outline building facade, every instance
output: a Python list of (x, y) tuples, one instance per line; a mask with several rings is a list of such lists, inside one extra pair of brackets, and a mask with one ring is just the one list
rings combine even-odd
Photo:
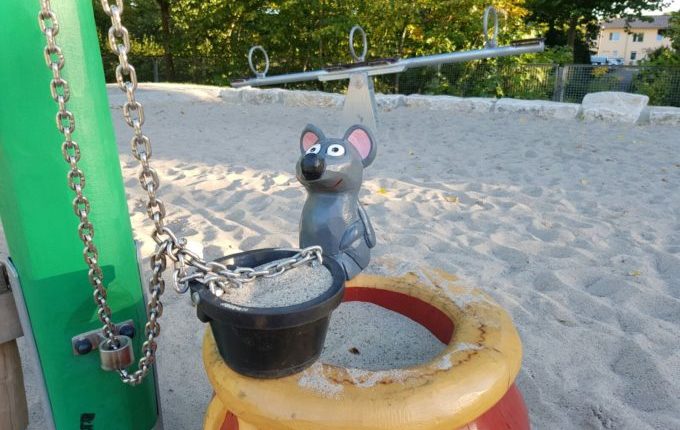
[(666, 31), (669, 26), (670, 15), (650, 16), (653, 20), (649, 22), (639, 20), (627, 22), (624, 18), (602, 23), (600, 32), (597, 42), (597, 57), (607, 57), (610, 60), (618, 60), (619, 64), (634, 65), (646, 58), (652, 52), (661, 47), (671, 47), (671, 41), (666, 35)]

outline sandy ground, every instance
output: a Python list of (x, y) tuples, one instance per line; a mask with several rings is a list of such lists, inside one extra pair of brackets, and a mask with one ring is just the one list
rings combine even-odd
[[(374, 224), (379, 243), (373, 255), (441, 268), (458, 275), (466, 284), (484, 289), (511, 313), (523, 339), (525, 356), (518, 382), (528, 404), (534, 429), (680, 429), (680, 190), (680, 130), (676, 128), (542, 120), (531, 117), (451, 113), (401, 108), (380, 114), (379, 151), (375, 163), (369, 168), (361, 197)], [(154, 162), (164, 183), (158, 192), (168, 205), (170, 225), (212, 257), (258, 247), (296, 245), (297, 225), (305, 194), (293, 175), (300, 131), (310, 121), (331, 135), (338, 133), (338, 110), (226, 104), (216, 97), (217, 90), (161, 87), (138, 96), (146, 104), (147, 130), (154, 142)], [(203, 329), (186, 297), (179, 297), (168, 289), (160, 349), (160, 383), (166, 429), (199, 429), (211, 391), (202, 369), (199, 349)], [(147, 256), (151, 246), (137, 182), (137, 163), (128, 153), (129, 133), (120, 116), (121, 97), (116, 93), (111, 100), (134, 229)], [(34, 365), (26, 361), (28, 393), (35, 393)], [(32, 402), (33, 429), (40, 429), (38, 404)]]

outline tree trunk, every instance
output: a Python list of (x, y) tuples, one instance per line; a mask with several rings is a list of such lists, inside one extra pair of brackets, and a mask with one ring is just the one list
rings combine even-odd
[[(400, 58), (403, 56), (403, 50), (407, 33), (408, 26), (404, 25), (400, 35), (397, 50), (397, 57)], [(400, 91), (400, 79), (401, 73), (397, 73), (395, 76), (395, 80), (394, 93), (399, 95)]]
[(175, 81), (175, 68), (173, 55), (171, 47), (171, 31), (170, 0), (156, 0), (160, 8), (162, 25), (162, 33), (164, 52), (164, 57), (167, 65), (168, 73), (167, 77), (169, 81)]
[(576, 36), (577, 28), (578, 21), (576, 16), (571, 16), (569, 23), (568, 34), (568, 38), (567, 42), (569, 47), (575, 55)]

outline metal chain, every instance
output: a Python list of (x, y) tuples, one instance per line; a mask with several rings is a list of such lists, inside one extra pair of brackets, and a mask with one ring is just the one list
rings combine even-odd
[(231, 270), (224, 265), (216, 262), (208, 262), (186, 247), (186, 240), (178, 238), (164, 223), (166, 212), (163, 202), (157, 198), (156, 193), (160, 185), (158, 174), (149, 164), (152, 152), (150, 139), (143, 133), (144, 113), (142, 104), (136, 100), (135, 94), (138, 84), (135, 68), (129, 63), (130, 41), (128, 30), (122, 25), (123, 0), (116, 0), (114, 5), (107, 0), (101, 0), (102, 9), (112, 19), (108, 34), (109, 49), (120, 59), (115, 74), (118, 87), (127, 95), (127, 100), (123, 107), (123, 115), (127, 124), (135, 131), (130, 143), (133, 155), (140, 163), (142, 168), (139, 177), (140, 184), (148, 196), (147, 215), (155, 225), (151, 236), (157, 245), (155, 252), (150, 259), (152, 275), (149, 281), (149, 302), (147, 306), (148, 321), (145, 327), (146, 340), (142, 347), (143, 356), (139, 361), (138, 370), (131, 374), (125, 370), (119, 371), (123, 382), (133, 385), (139, 384), (147, 373), (155, 359), (156, 344), (155, 339), (160, 334), (160, 326), (158, 322), (163, 310), (160, 298), (166, 286), (162, 276), (166, 268), (168, 257), (174, 264), (173, 278), (176, 290), (181, 293), (187, 292), (190, 281), (194, 280), (208, 286), (213, 294), (220, 295), (226, 288), (237, 287), (261, 277), (270, 277), (277, 276), (290, 269), (315, 260), (322, 262), (322, 247), (315, 246), (300, 250), (292, 257), (283, 261), (265, 266), (257, 270), (250, 268), (238, 268)]
[(56, 117), (56, 127), (64, 137), (62, 148), (63, 157), (70, 167), (67, 177), (69, 187), (74, 191), (73, 210), (79, 220), (78, 235), (85, 246), (83, 250), (83, 256), (88, 268), (88, 277), (93, 289), (93, 298), (98, 307), (97, 317), (104, 325), (102, 331), (110, 346), (117, 347), (118, 343), (115, 333), (115, 326), (111, 319), (111, 312), (106, 300), (107, 292), (103, 285), (104, 277), (99, 262), (98, 250), (94, 242), (94, 228), (89, 218), (90, 204), (84, 193), (86, 183), (83, 171), (79, 169), (78, 164), (80, 157), (80, 147), (73, 139), (73, 134), (75, 130), (75, 117), (67, 108), (67, 104), (70, 98), (70, 88), (68, 82), (60, 75), (65, 63), (63, 52), (57, 43), (56, 37), (59, 32), (59, 23), (56, 15), (51, 8), (50, 0), (41, 0), (41, 9), (39, 15), (39, 25), (47, 43), (44, 49), (44, 56), (46, 63), (52, 74), (50, 85), (51, 96), (58, 105), (58, 111)]

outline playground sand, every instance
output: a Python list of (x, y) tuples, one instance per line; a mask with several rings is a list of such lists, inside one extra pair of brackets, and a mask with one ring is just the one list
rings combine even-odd
[[(512, 315), (523, 341), (523, 366), (517, 382), (525, 397), (534, 429), (680, 429), (680, 168), (680, 127), (638, 126), (567, 120), (547, 120), (530, 116), (451, 112), (402, 107), (379, 113), (381, 124), (377, 159), (366, 171), (361, 198), (376, 230), (379, 245), (372, 251), (375, 265), (389, 258), (422, 266), (434, 266), (458, 275), (460, 283), (484, 289)], [(138, 98), (145, 105), (146, 127), (154, 146), (152, 163), (161, 176), (160, 196), (168, 207), (168, 225), (211, 259), (252, 248), (297, 246), (298, 224), (305, 193), (294, 177), (300, 132), (309, 121), (319, 126), (329, 136), (341, 136), (344, 130), (336, 125), (340, 109), (289, 107), (279, 104), (256, 105), (222, 101), (217, 88), (165, 84), (141, 85)], [(188, 298), (167, 289), (164, 299), (163, 331), (159, 340), (159, 385), (166, 430), (199, 429), (212, 391), (200, 363), (203, 326), (198, 320)], [(125, 95), (113, 87), (109, 92), (133, 227), (145, 258), (153, 251), (152, 231), (137, 178), (139, 166), (129, 153), (129, 131), (120, 114)], [(43, 429), (34, 361), (27, 357), (25, 367), (32, 429)]]
[[(322, 265), (318, 264), (311, 265), (305, 264), (274, 277), (268, 278), (259, 278), (252, 282), (243, 284), (238, 288), (227, 288), (224, 294), (218, 297), (223, 301), (237, 305), (260, 308), (267, 308), (288, 306), (303, 303), (319, 297), (331, 287), (333, 279), (329, 270)], [(276, 263), (283, 260), (276, 260), (271, 263)], [(257, 270), (263, 267), (261, 266), (256, 268)]]
[(343, 367), (375, 371), (379, 370), (400, 369), (432, 361), (446, 346), (441, 342), (424, 327), (407, 317), (371, 303), (353, 302), (344, 302), (333, 312), (324, 348), (320, 358), (321, 362)]

